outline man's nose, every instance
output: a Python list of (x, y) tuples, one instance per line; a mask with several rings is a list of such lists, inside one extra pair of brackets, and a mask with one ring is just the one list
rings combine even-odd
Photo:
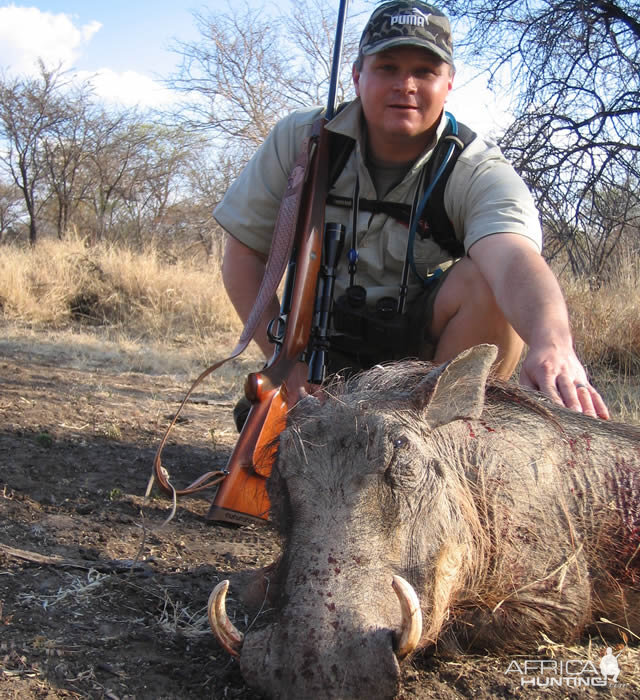
[(417, 90), (417, 83), (415, 77), (412, 73), (405, 73), (398, 76), (395, 85), (394, 84), (395, 89), (403, 92), (412, 93)]

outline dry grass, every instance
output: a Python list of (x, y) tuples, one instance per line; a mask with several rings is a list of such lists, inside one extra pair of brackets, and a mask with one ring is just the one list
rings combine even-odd
[(613, 418), (640, 424), (640, 262), (635, 256), (623, 256), (615, 274), (609, 282), (600, 286), (593, 286), (588, 279), (561, 278), (561, 283), (567, 300), (577, 353), (589, 371), (593, 382), (601, 392), (612, 410)]
[(65, 327), (72, 321), (119, 328), (134, 338), (179, 340), (184, 336), (204, 338), (241, 330), (235, 313), (228, 301), (222, 285), (219, 265), (215, 263), (207, 267), (194, 259), (182, 259), (164, 254), (157, 250), (148, 250), (140, 253), (106, 244), (87, 248), (80, 238), (64, 241), (44, 240), (33, 250), (10, 247), (0, 248), (0, 303), (5, 319), (46, 325), (51, 328)]
[[(242, 327), (224, 291), (219, 263), (157, 250), (138, 252), (106, 244), (89, 247), (79, 237), (65, 241), (43, 240), (33, 249), (0, 246), (0, 313), (3, 329), (0, 345), (13, 351), (28, 345), (32, 354), (69, 363), (73, 366), (112, 366), (124, 371), (136, 371), (163, 374), (197, 374), (209, 364), (227, 355), (234, 346)], [(252, 369), (260, 363), (260, 354), (254, 347), (247, 355)]]
[[(88, 247), (80, 237), (64, 241), (42, 240), (34, 250), (8, 246), (0, 247), (0, 313), (4, 324), (0, 347), (30, 345), (32, 351), (63, 359), (77, 366), (116, 366), (126, 371), (192, 375), (230, 352), (242, 328), (226, 296), (221, 279), (219, 257), (208, 263), (197, 257), (152, 248), (140, 253), (106, 244)], [(592, 289), (588, 280), (560, 279), (569, 305), (577, 351), (618, 419), (640, 423), (640, 261), (630, 255), (618, 268), (617, 275), (607, 285)], [(245, 360), (252, 370), (261, 363), (261, 355), (254, 346)]]
[(565, 280), (563, 286), (570, 312), (577, 350), (586, 364), (594, 366), (605, 366), (618, 370), (624, 374), (640, 374), (640, 263), (637, 259), (627, 258), (624, 264), (618, 268), (617, 274), (609, 283), (598, 288), (592, 288), (587, 279)]

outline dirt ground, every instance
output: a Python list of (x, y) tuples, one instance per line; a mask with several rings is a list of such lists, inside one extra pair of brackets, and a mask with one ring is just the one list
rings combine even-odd
[[(206, 622), (206, 602), (213, 586), (228, 575), (273, 561), (278, 547), (268, 526), (232, 528), (205, 521), (211, 495), (180, 499), (175, 519), (161, 529), (171, 503), (157, 493), (144, 508), (143, 499), (154, 454), (163, 431), (188, 385), (172, 377), (120, 372), (108, 366), (78, 369), (28, 350), (0, 350), (0, 697), (17, 699), (90, 698), (122, 699), (259, 698), (244, 683), (237, 665), (216, 643)], [(621, 671), (619, 682), (606, 688), (574, 687), (533, 688), (511, 662), (525, 663), (523, 658), (471, 657), (452, 659), (419, 656), (406, 666), (400, 698), (538, 698), (640, 697), (640, 657), (636, 646), (614, 645)], [(213, 378), (194, 398), (208, 403), (190, 403), (184, 417), (174, 431), (163, 460), (177, 485), (184, 485), (207, 470), (225, 465), (235, 440), (230, 414), (233, 396), (220, 394)], [(532, 654), (531, 659), (590, 660), (598, 667), (606, 646), (596, 638), (570, 649), (549, 643)], [(227, 606), (236, 625), (244, 630), (252, 621), (230, 592)]]

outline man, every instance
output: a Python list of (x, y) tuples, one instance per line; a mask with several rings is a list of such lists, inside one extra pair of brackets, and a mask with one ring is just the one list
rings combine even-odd
[[(430, 235), (416, 236), (411, 247), (414, 261), (408, 287), (408, 310), (423, 319), (419, 357), (441, 363), (477, 343), (494, 343), (500, 348), (495, 371), (500, 378), (509, 378), (519, 362), (525, 342), (529, 348), (520, 373), (521, 384), (542, 391), (558, 403), (593, 416), (608, 418), (608, 411), (598, 392), (591, 386), (573, 348), (566, 306), (559, 285), (541, 255), (541, 233), (536, 208), (527, 188), (493, 143), (477, 135), (461, 152), (445, 185), (444, 206), (454, 239), (462, 248), (461, 258), (436, 243)], [(411, 204), (414, 217), (422, 175), (449, 123), (443, 110), (454, 79), (451, 32), (447, 18), (437, 9), (420, 1), (390, 1), (375, 9), (363, 32), (352, 74), (357, 98), (338, 113), (327, 126), (328, 131), (354, 139), (354, 147), (332, 188), (325, 220), (345, 224), (353, 269), (349, 273), (346, 255), (338, 267), (336, 299), (355, 284), (366, 289), (368, 307), (372, 310), (381, 299), (397, 296), (403, 269), (407, 263), (408, 224), (388, 214), (388, 203)], [(246, 321), (262, 278), (278, 206), (301, 142), (322, 110), (315, 109), (295, 113), (279, 122), (216, 209), (215, 217), (228, 234), (222, 276), (229, 296), (241, 318)], [(267, 357), (273, 352), (266, 335), (267, 321), (279, 314), (275, 298), (255, 338)], [(389, 360), (371, 348), (365, 363), (355, 356), (353, 365)], [(334, 340), (340, 347), (340, 333)]]

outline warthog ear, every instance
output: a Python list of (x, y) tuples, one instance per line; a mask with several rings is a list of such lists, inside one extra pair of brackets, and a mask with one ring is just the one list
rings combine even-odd
[(411, 393), (411, 399), (416, 408), (423, 411), (423, 417), (432, 429), (460, 418), (480, 418), (484, 405), (485, 387), (488, 375), (497, 355), (497, 346), (485, 344), (465, 350), (452, 360), (433, 370), (423, 379)]

